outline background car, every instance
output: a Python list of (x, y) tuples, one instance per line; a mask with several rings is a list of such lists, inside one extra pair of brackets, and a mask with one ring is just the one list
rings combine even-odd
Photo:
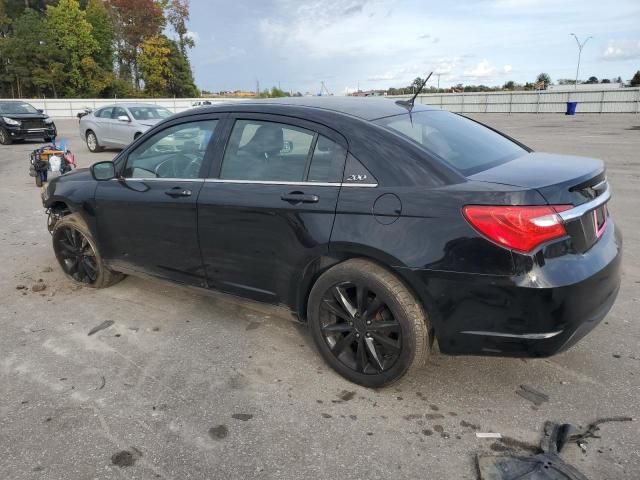
[(172, 112), (165, 108), (157, 105), (140, 103), (120, 103), (112, 105), (104, 106), (81, 117), (79, 123), (79, 134), (86, 142), (88, 149), (92, 152), (97, 152), (104, 148), (124, 148), (158, 122), (172, 115)]
[(41, 139), (48, 142), (54, 139), (57, 134), (56, 127), (53, 120), (41, 110), (34, 107), (30, 104), (23, 101), (0, 101), (0, 144), (6, 145), (10, 144), (14, 141), (20, 141), (29, 139)]
[(382, 99), (314, 97), (237, 103), (183, 112), (158, 125), (114, 159), (52, 180), (43, 194), (43, 203), (53, 217), (53, 249), (67, 277), (91, 287), (105, 287), (121, 279), (123, 273), (166, 279), (206, 291), (212, 289), (262, 302), (285, 305), (303, 322), (307, 322), (318, 350), (331, 367), (353, 382), (374, 388), (388, 385), (422, 364), (436, 339), (442, 353), (531, 357), (549, 356), (570, 347), (598, 324), (613, 305), (619, 289), (622, 238), (607, 208), (610, 192), (602, 160), (534, 152), (522, 144), (467, 118), (434, 108)]

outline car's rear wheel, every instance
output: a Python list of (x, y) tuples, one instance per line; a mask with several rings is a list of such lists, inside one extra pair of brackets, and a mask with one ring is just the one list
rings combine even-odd
[(429, 352), (429, 324), (425, 313), (415, 297), (397, 277), (377, 264), (363, 259), (353, 259), (337, 265), (320, 276), (311, 291), (308, 303), (308, 319), (314, 341), (321, 354), (330, 366), (350, 381), (368, 387), (382, 387), (395, 382), (410, 371), (423, 365)]
[(114, 284), (124, 278), (122, 274), (111, 270), (105, 265), (90, 232), (81, 218), (76, 214), (70, 214), (59, 219), (54, 225), (52, 234), (53, 240), (53, 246), (56, 257), (66, 276), (75, 282), (92, 288), (103, 288)]
[(0, 144), (5, 145), (9, 145), (12, 143), (12, 139), (7, 131), (4, 127), (0, 127)]
[(86, 134), (86, 142), (88, 150), (93, 153), (98, 152), (102, 150), (102, 148), (99, 143), (97, 136), (92, 130), (88, 130)]

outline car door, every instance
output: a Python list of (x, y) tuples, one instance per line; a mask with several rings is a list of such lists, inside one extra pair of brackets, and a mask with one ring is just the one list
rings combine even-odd
[[(125, 108), (117, 106), (113, 108), (111, 119), (111, 125), (110, 130), (112, 142), (124, 148), (132, 142), (135, 128), (132, 125), (132, 119), (131, 117)], [(120, 120), (120, 117), (127, 117), (128, 121)]]
[(129, 151), (123, 152), (123, 157), (117, 161), (119, 177), (111, 181), (99, 182), (96, 193), (96, 217), (98, 233), (105, 259), (116, 269), (129, 270), (166, 278), (193, 285), (203, 286), (205, 281), (197, 235), (197, 199), (204, 182), (204, 172), (208, 170), (212, 146), (218, 120), (209, 116), (180, 118), (168, 124)]
[(95, 116), (96, 130), (96, 135), (98, 139), (99, 144), (105, 146), (112, 146), (111, 123), (112, 123), (111, 118), (114, 107), (104, 107), (96, 112)]
[(205, 182), (198, 201), (199, 238), (209, 287), (270, 303), (288, 303), (292, 301), (297, 280), (309, 263), (327, 253), (346, 155), (346, 140), (340, 135), (325, 127), (301, 120), (278, 116), (254, 114), (250, 116), (232, 115), (226, 120), (227, 142), (220, 145), (210, 176)]

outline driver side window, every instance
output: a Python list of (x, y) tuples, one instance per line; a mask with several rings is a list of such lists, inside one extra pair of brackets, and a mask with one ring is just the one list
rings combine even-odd
[(157, 133), (145, 141), (129, 154), (124, 172), (124, 178), (169, 178), (192, 179), (201, 178), (200, 169), (208, 146), (213, 138), (217, 120), (206, 120), (186, 123), (172, 126)]

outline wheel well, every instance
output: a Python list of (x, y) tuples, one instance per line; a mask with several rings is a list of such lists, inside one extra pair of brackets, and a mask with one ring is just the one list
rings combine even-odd
[(85, 132), (85, 140), (86, 138), (87, 137), (89, 133), (94, 133), (95, 136), (95, 132), (93, 132), (93, 130), (89, 128), (89, 130), (88, 128)]
[(71, 211), (66, 203), (62, 201), (55, 201), (49, 208), (50, 211), (60, 216), (63, 216), (68, 214), (72, 212)]
[(397, 277), (408, 290), (418, 301), (429, 318), (431, 325), (431, 330), (428, 335), (432, 344), (437, 337), (437, 329), (435, 325), (438, 323), (437, 311), (434, 311), (435, 305), (434, 301), (429, 301), (425, 302), (425, 296), (420, 294), (415, 287), (410, 279), (405, 275), (379, 259), (371, 256), (359, 254), (357, 255), (346, 255), (338, 259), (334, 259), (330, 262), (323, 261), (319, 261), (320, 268), (316, 268), (313, 274), (302, 280), (301, 286), (298, 292), (298, 300), (295, 314), (301, 322), (307, 322), (307, 309), (310, 292), (320, 276), (330, 269), (348, 260), (359, 259), (369, 261), (383, 268)]

